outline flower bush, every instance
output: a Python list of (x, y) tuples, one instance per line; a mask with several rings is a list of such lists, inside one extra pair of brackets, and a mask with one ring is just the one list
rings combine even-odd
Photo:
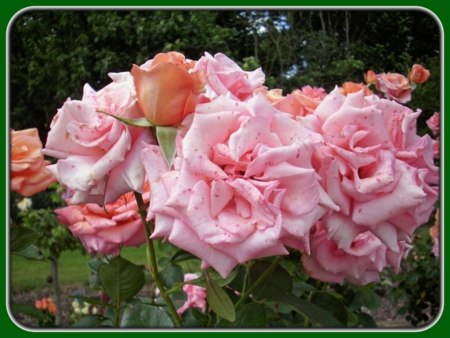
[[(89, 266), (98, 277), (98, 287), (108, 296), (108, 300), (83, 301), (107, 309), (99, 315), (89, 314), (79, 321), (103, 326), (130, 327), (212, 326), (221, 327), (271, 326), (284, 319), (303, 327), (372, 326), (373, 322), (360, 308), (326, 291), (330, 282), (354, 289), (355, 302), (369, 307), (374, 293), (367, 285), (380, 280), (380, 275), (387, 270), (400, 273), (403, 260), (413, 248), (413, 238), (418, 227), (428, 222), (438, 199), (439, 173), (434, 161), (437, 141), (427, 134), (417, 135), (417, 120), (421, 112), (405, 106), (417, 84), (425, 82), (430, 73), (420, 65), (414, 65), (407, 79), (402, 74), (366, 72), (366, 84), (347, 82), (327, 94), (323, 88), (304, 86), (283, 97), (281, 89), (267, 89), (263, 70), (246, 71), (224, 54), (206, 54), (197, 61), (189, 60), (180, 52), (159, 53), (141, 66), (133, 65), (131, 72), (110, 73), (113, 82), (96, 92), (89, 85), (85, 86), (82, 100), (67, 100), (53, 119), (44, 153), (59, 160), (47, 168), (67, 190), (67, 206), (54, 211), (90, 253), (102, 254), (90, 261)], [(134, 264), (120, 256), (120, 248), (139, 245), (147, 246), (147, 267)], [(156, 258), (155, 244), (176, 249), (169, 257)], [(136, 296), (146, 282), (148, 272), (152, 282), (150, 298)], [(435, 136), (439, 130), (439, 119), (437, 114), (427, 122)], [(186, 260), (198, 262), (187, 274), (178, 263)], [(434, 244), (440, 242), (433, 229)]]

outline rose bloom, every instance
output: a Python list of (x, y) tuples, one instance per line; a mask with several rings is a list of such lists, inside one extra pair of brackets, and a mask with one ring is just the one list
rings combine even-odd
[(307, 96), (311, 98), (317, 98), (321, 99), (321, 100), (327, 96), (327, 94), (324, 88), (319, 87), (312, 87), (308, 85), (309, 86), (303, 86), (301, 90), (302, 93)]
[(417, 227), (427, 222), (438, 196), (438, 170), (433, 161), (433, 141), (428, 135), (421, 137), (416, 134), (416, 121), (421, 111), (416, 112), (393, 101), (381, 99), (374, 95), (365, 97), (362, 91), (344, 97), (337, 88), (328, 95), (315, 111), (320, 127), (317, 131), (322, 133), (325, 143), (315, 154), (316, 158), (313, 162), (322, 179), (321, 184), (331, 198), (340, 208), (339, 212), (334, 211), (323, 216), (323, 228), (328, 231), (327, 237), (336, 243), (339, 249), (348, 250), (354, 240), (359, 234), (370, 231), (376, 236), (393, 252), (399, 252), (399, 242), (403, 241), (410, 242), (409, 238)]
[[(138, 207), (133, 193), (131, 192), (120, 197), (117, 201), (105, 205), (101, 207), (93, 203), (82, 205), (70, 205), (70, 199), (66, 200), (69, 205), (54, 211), (58, 216), (59, 221), (64, 225), (67, 226), (74, 236), (79, 237), (83, 245), (90, 253), (97, 252), (101, 254), (107, 254), (118, 255), (121, 247), (135, 246), (138, 247), (146, 242), (145, 232), (141, 218), (138, 212)], [(145, 191), (143, 198), (145, 203), (149, 201), (149, 186), (147, 183), (144, 187)]]
[(387, 74), (383, 73), (377, 75), (376, 88), (384, 93), (385, 97), (390, 100), (394, 100), (400, 103), (408, 103), (411, 99), (411, 93), (412, 89), (408, 79), (402, 75), (397, 73), (389, 73)]
[(205, 93), (199, 96), (199, 103), (208, 102), (215, 99), (221, 95), (226, 96), (237, 101), (246, 101), (252, 98), (254, 91), (262, 87), (265, 80), (265, 76), (260, 67), (253, 71), (244, 71), (232, 60), (222, 53), (215, 54), (214, 57), (205, 51), (205, 56), (201, 57), (196, 64), (193, 70), (206, 74), (206, 78)]
[(427, 126), (430, 128), (435, 136), (439, 134), (440, 132), (440, 114), (437, 112), (435, 112), (431, 118), (426, 121)]
[(414, 64), (409, 75), (409, 79), (413, 82), (419, 84), (420, 84), (426, 81), (430, 75), (430, 71), (424, 68), (422, 65), (418, 64)]
[(110, 73), (113, 82), (96, 93), (87, 83), (84, 88), (82, 101), (68, 99), (53, 119), (48, 137), (44, 154), (59, 158), (57, 163), (48, 167), (51, 172), (55, 175), (62, 185), (75, 191), (71, 204), (96, 203), (100, 205), (114, 202), (122, 195), (131, 191), (143, 192), (142, 188), (144, 183), (145, 173), (140, 158), (140, 152), (142, 148), (142, 142), (150, 143), (154, 142), (150, 132), (146, 129), (127, 125), (111, 116), (98, 112), (101, 111), (128, 119), (142, 118), (143, 114), (138, 105), (132, 77), (130, 73)]
[(346, 82), (345, 82), (340, 89), (341, 93), (345, 96), (350, 93), (355, 93), (361, 90), (364, 90), (364, 95), (366, 96), (373, 95), (373, 93), (367, 86), (362, 83)]
[(21, 130), (17, 131), (11, 130), (11, 190), (17, 192), (23, 196), (28, 197), (46, 189), (48, 185), (57, 181), (52, 174), (46, 167), (51, 161), (45, 161), (41, 151), (42, 147), (42, 143), (40, 140), (37, 129), (31, 129)]
[(304, 86), (301, 90), (297, 89), (286, 96), (282, 96), (282, 89), (276, 89), (268, 90), (264, 87), (255, 90), (254, 94), (261, 92), (266, 98), (276, 109), (289, 114), (293, 117), (302, 116), (313, 113), (324, 97), (327, 95), (324, 89), (310, 86)]
[[(183, 290), (187, 295), (187, 300), (177, 311), (178, 315), (181, 316), (183, 312), (189, 308), (194, 307), (200, 308), (204, 312), (206, 308), (206, 290), (204, 287), (188, 284), (183, 285)], [(195, 279), (199, 277), (196, 273), (184, 274), (184, 281), (187, 282)]]
[(368, 70), (365, 75), (365, 79), (366, 83), (370, 84), (372, 83), (376, 83), (377, 79), (377, 77), (376, 73), (372, 70)]
[(392, 267), (395, 272), (398, 273), (402, 257), (407, 255), (412, 246), (402, 241), (397, 244), (399, 248), (398, 252), (394, 252), (388, 249), (378, 238), (368, 231), (358, 234), (349, 247), (344, 250), (339, 248), (334, 241), (327, 239), (327, 233), (318, 222), (311, 232), (311, 255), (303, 254), (302, 259), (303, 266), (305, 270), (310, 276), (323, 282), (336, 283), (343, 283), (344, 279), (356, 285), (365, 285), (371, 282), (380, 281), (379, 274), (385, 267)]
[(175, 52), (159, 53), (152, 59), (140, 66), (134, 65), (131, 71), (133, 75), (140, 107), (148, 121), (154, 125), (159, 126), (166, 126), (179, 124), (187, 114), (192, 113), (195, 109), (198, 97), (204, 84), (204, 76), (202, 72), (192, 70), (195, 64), (193, 61), (186, 60), (183, 54)]
[(202, 268), (212, 266), (225, 278), (238, 263), (262, 257), (288, 254), (284, 245), (309, 252), (309, 231), (318, 219), (331, 210), (339, 210), (320, 187), (317, 174), (310, 164), (313, 150), (323, 142), (321, 136), (303, 127), (289, 115), (280, 112), (273, 108), (263, 95), (259, 94), (246, 102), (238, 102), (222, 96), (212, 102), (198, 105), (195, 113), (184, 120), (179, 132), (177, 156), (174, 161), (174, 169), (170, 172), (158, 146), (149, 145), (142, 152), (142, 158), (152, 189), (149, 217), (155, 217), (155, 231), (152, 237), (165, 237), (170, 242), (202, 259)]

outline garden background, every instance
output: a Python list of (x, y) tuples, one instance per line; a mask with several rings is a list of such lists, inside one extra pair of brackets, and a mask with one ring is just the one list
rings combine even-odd
[[(418, 134), (422, 135), (428, 132), (425, 122), (435, 111), (441, 111), (439, 92), (441, 71), (440, 60), (442, 52), (439, 26), (428, 13), (421, 11), (325, 10), (321, 11), (235, 10), (225, 11), (95, 11), (37, 11), (23, 12), (10, 27), (9, 66), (10, 77), (9, 90), (10, 127), (14, 129), (38, 128), (44, 145), (51, 118), (67, 97), (79, 100), (83, 84), (88, 83), (97, 90), (109, 82), (107, 73), (111, 71), (127, 71), (133, 63), (140, 64), (159, 52), (178, 50), (191, 59), (199, 59), (205, 50), (211, 53), (222, 52), (238, 62), (245, 71), (262, 67), (267, 76), (267, 86), (281, 88), (286, 93), (307, 84), (332, 90), (334, 85), (349, 81), (364, 82), (364, 71), (408, 73), (410, 66), (415, 63), (423, 64), (431, 73), (430, 79), (413, 93), (413, 100), (408, 104), (413, 110), (419, 107), (424, 111), (419, 119)], [(21, 273), (14, 275), (14, 270), (30, 269), (20, 264), (25, 260), (12, 258), (11, 289), (24, 291), (45, 285), (46, 281), (37, 278), (30, 285), (29, 280), (19, 281)], [(61, 201), (51, 197), (50, 191), (33, 196), (33, 209), (56, 208)], [(61, 272), (61, 281), (88, 283), (88, 271), (83, 265), (84, 277), (77, 272)], [(22, 198), (13, 194), (10, 199), (10, 216), (14, 221), (20, 218), (16, 203)], [(73, 254), (64, 251), (61, 261), (67, 257), (65, 265), (76, 266), (69, 259), (82, 256), (77, 249)], [(47, 264), (45, 268), (37, 268), (46, 278), (50, 273), (49, 263), (35, 262), (34, 266)], [(64, 245), (54, 250), (65, 250), (71, 245)], [(425, 241), (429, 241), (424, 230)]]

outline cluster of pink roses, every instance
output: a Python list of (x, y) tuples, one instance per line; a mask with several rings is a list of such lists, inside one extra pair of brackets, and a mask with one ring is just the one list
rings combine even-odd
[[(343, 92), (338, 88), (327, 94), (323, 89), (306, 86), (284, 97), (280, 90), (270, 90), (263, 86), (265, 79), (262, 70), (245, 71), (223, 54), (207, 54), (197, 61), (186, 60), (182, 54), (171, 52), (157, 56), (139, 67), (135, 65), (130, 73), (110, 74), (114, 82), (95, 93), (87, 84), (81, 101), (68, 100), (55, 116), (44, 153), (59, 158), (58, 163), (48, 167), (63, 185), (75, 191), (71, 204), (88, 203), (83, 207), (73, 205), (57, 212), (74, 233), (82, 238), (90, 251), (116, 252), (119, 245), (137, 245), (145, 240), (138, 233), (125, 237), (119, 235), (112, 241), (105, 239), (135, 230), (118, 226), (126, 217), (113, 214), (123, 212), (137, 223), (136, 204), (120, 202), (119, 197), (131, 191), (143, 192), (146, 177), (150, 185), (148, 219), (156, 222), (152, 238), (161, 237), (202, 259), (202, 268), (212, 266), (225, 278), (237, 264), (256, 258), (288, 254), (287, 248), (300, 249), (306, 272), (319, 280), (342, 283), (344, 279), (362, 285), (379, 279), (379, 274), (387, 265), (398, 271), (401, 258), (410, 250), (410, 237), (416, 228), (427, 221), (437, 198), (438, 169), (433, 162), (433, 140), (428, 136), (419, 137), (416, 132), (416, 122), (419, 114), (394, 101), (382, 99), (363, 90)], [(156, 144), (149, 129), (125, 124), (113, 116), (130, 120), (146, 117), (152, 124), (177, 127), (176, 156), (169, 166), (160, 146)], [(105, 213), (90, 203), (106, 204), (111, 212)], [(389, 94), (398, 101), (404, 94)]]

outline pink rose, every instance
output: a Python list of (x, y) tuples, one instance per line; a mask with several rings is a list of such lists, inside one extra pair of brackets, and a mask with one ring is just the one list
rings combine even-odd
[(411, 99), (411, 93), (412, 89), (408, 79), (402, 75), (397, 73), (389, 73), (387, 74), (383, 73), (377, 75), (376, 88), (384, 93), (386, 98), (390, 100), (394, 100), (400, 103), (408, 103)]
[[(106, 204), (102, 207), (96, 204), (92, 203), (81, 205), (76, 205), (70, 204), (70, 200), (66, 200), (69, 206), (58, 209), (54, 211), (58, 216), (59, 221), (64, 225), (67, 226), (74, 236), (79, 237), (83, 245), (90, 253), (97, 252), (101, 254), (107, 254), (118, 255), (121, 247), (135, 246), (138, 247), (146, 242), (145, 232), (134, 195), (135, 194), (131, 192), (122, 196), (115, 202)], [(146, 192), (143, 195), (144, 202), (148, 202), (150, 193), (148, 182), (144, 188)]]
[[(200, 308), (204, 312), (206, 308), (206, 290), (204, 287), (188, 284), (183, 285), (183, 290), (187, 295), (187, 300), (177, 311), (178, 315), (181, 316), (183, 312), (189, 308), (194, 307)], [(195, 279), (199, 277), (196, 273), (184, 274), (184, 281), (187, 282)]]
[(173, 171), (168, 171), (167, 165), (158, 146), (149, 145), (142, 152), (142, 158), (152, 189), (149, 217), (155, 217), (155, 232), (152, 237), (164, 237), (177, 246), (192, 253), (203, 260), (202, 267), (213, 266), (224, 278), (240, 262), (262, 257), (288, 254), (284, 245), (309, 252), (309, 230), (318, 219), (331, 209), (338, 210), (319, 185), (317, 175), (311, 164), (311, 155), (322, 139), (319, 135), (308, 130), (288, 115), (276, 111), (260, 93), (245, 103), (221, 97), (209, 103), (199, 104), (195, 114), (181, 126), (178, 141), (178, 152)]
[(437, 112), (435, 112), (431, 118), (426, 121), (427, 126), (430, 128), (435, 136), (439, 134), (440, 132), (440, 114)]
[(301, 90), (302, 93), (307, 96), (311, 98), (318, 98), (322, 100), (323, 99), (327, 96), (327, 94), (324, 88), (319, 87), (312, 87), (308, 85), (309, 86), (303, 86)]
[(128, 119), (144, 117), (138, 105), (132, 77), (130, 73), (110, 73), (113, 82), (96, 93), (89, 85), (85, 85), (82, 101), (76, 101), (67, 100), (54, 118), (51, 125), (44, 154), (59, 158), (57, 163), (48, 167), (51, 171), (63, 185), (76, 191), (72, 199), (72, 204), (88, 203), (107, 204), (116, 201), (121, 195), (134, 190), (142, 193), (145, 174), (140, 158), (142, 142), (152, 143), (153, 139), (149, 130), (142, 128), (129, 126), (108, 115), (98, 112), (99, 110)]
[(50, 164), (50, 161), (45, 161), (41, 152), (42, 146), (36, 127), (32, 129), (21, 130), (17, 131), (11, 130), (11, 190), (17, 192), (23, 196), (28, 197), (46, 189), (50, 183), (56, 182), (55, 178), (50, 171), (46, 169), (46, 165)]
[(212, 57), (209, 53), (205, 52), (205, 55), (196, 64), (192, 71), (203, 71), (206, 75), (205, 93), (199, 97), (199, 102), (208, 102), (215, 99), (221, 95), (226, 96), (238, 101), (246, 101), (253, 97), (253, 91), (262, 87), (265, 80), (265, 76), (260, 67), (254, 71), (244, 71), (233, 61), (223, 54), (219, 53)]
[(311, 255), (303, 254), (302, 261), (305, 271), (312, 277), (324, 282), (335, 283), (341, 283), (345, 280), (357, 285), (365, 285), (371, 282), (379, 281), (379, 273), (386, 267), (391, 267), (398, 273), (402, 257), (407, 255), (412, 246), (408, 245), (403, 241), (398, 242), (399, 251), (393, 252), (386, 247), (378, 238), (368, 231), (360, 234), (353, 240), (348, 248), (344, 249), (340, 249), (335, 242), (327, 238), (327, 233), (318, 222), (317, 226), (311, 230)]
[(433, 143), (428, 135), (421, 137), (416, 134), (416, 121), (420, 113), (394, 102), (373, 96), (365, 97), (362, 91), (345, 97), (336, 89), (324, 99), (315, 112), (326, 144), (316, 152), (316, 168), (322, 179), (321, 184), (330, 197), (340, 208), (339, 212), (335, 211), (323, 216), (323, 225), (328, 233), (328, 238), (334, 241), (341, 250), (348, 250), (354, 240), (359, 234), (370, 231), (375, 235), (393, 252), (399, 252), (398, 242), (407, 241), (417, 227), (427, 222), (437, 199), (438, 169), (433, 162)]
[(440, 157), (440, 147), (439, 140), (433, 140), (433, 154), (434, 154), (433, 158), (435, 159), (439, 159)]

